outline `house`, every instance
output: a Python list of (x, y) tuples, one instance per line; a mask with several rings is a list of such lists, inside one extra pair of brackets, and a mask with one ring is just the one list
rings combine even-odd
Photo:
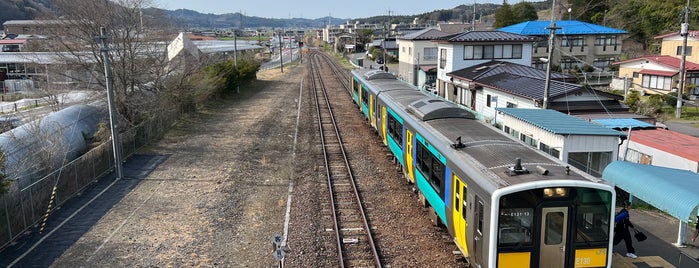
[(536, 149), (540, 150), (573, 166), (596, 177), (601, 177), (604, 169), (609, 163), (617, 160), (620, 142), (626, 139), (626, 134), (582, 119), (553, 110), (537, 109), (505, 108), (498, 108), (497, 111), (502, 114), (503, 131), (511, 135)]
[(619, 154), (619, 159), (624, 161), (649, 165), (690, 171), (695, 173), (699, 172), (699, 138), (670, 130), (655, 127), (651, 125), (643, 127), (627, 127), (623, 129), (628, 132), (629, 139), (623, 142)]
[(26, 39), (11, 39), (7, 38), (9, 39), (0, 39), (0, 51), (3, 52), (20, 52), (27, 41)]
[[(503, 61), (491, 61), (445, 74), (453, 87), (450, 93), (456, 96), (453, 101), (473, 111), (481, 119), (501, 126), (501, 118), (497, 117), (496, 108), (516, 108), (541, 109), (544, 100), (546, 79), (546, 72), (530, 66)], [(598, 113), (602, 111), (610, 113), (619, 112), (627, 112), (628, 108), (620, 102), (623, 97), (574, 83), (576, 77), (566, 74), (553, 72), (551, 74), (547, 109), (556, 110), (566, 114), (577, 115), (589, 113)]]
[[(557, 28), (552, 63), (560, 66), (562, 71), (571, 70), (589, 65), (606, 71), (611, 63), (618, 60), (622, 52), (622, 42), (628, 32), (622, 30), (575, 20), (556, 20), (554, 24)], [(531, 56), (533, 66), (542, 69), (546, 69), (547, 61), (541, 60), (549, 57), (548, 43), (551, 21), (528, 21), (497, 29), (501, 31), (540, 38), (538, 42), (534, 44)]]
[[(660, 40), (660, 55), (665, 55), (672, 56), (678, 58), (682, 58), (682, 49), (684, 37), (680, 35), (680, 32), (675, 32), (671, 33), (657, 36), (653, 39)], [(687, 37), (686, 56), (686, 61), (695, 63), (699, 63), (699, 53), (693, 53), (693, 47), (697, 47), (699, 50), (699, 31), (688, 31)]]
[[(642, 94), (650, 93), (651, 94), (667, 94), (671, 92), (675, 92), (678, 88), (681, 63), (681, 59), (679, 58), (667, 55), (648, 55), (632, 59), (616, 62), (614, 64), (619, 66), (619, 78), (627, 80), (625, 85), (638, 91)], [(686, 85), (699, 85), (699, 64), (687, 61), (685, 63), (686, 81)], [(695, 88), (688, 94), (699, 95), (699, 89)]]
[(401, 79), (422, 89), (429, 87), (433, 87), (436, 81), (437, 71), (437, 44), (432, 41), (449, 35), (435, 28), (427, 28), (422, 30), (406, 35), (397, 38), (399, 50), (399, 55), (398, 59), (399, 63), (398, 77)]
[(452, 81), (452, 77), (446, 75), (452, 72), (494, 60), (500, 60), (529, 66), (531, 63), (532, 43), (537, 39), (534, 37), (499, 31), (469, 31), (447, 37), (442, 40), (436, 40), (438, 49), (437, 78), (436, 87), (438, 95), (452, 101), (456, 101), (461, 96), (459, 91)]
[(67, 21), (61, 20), (8, 20), (3, 23), (3, 29), (6, 34), (27, 35), (49, 35), (58, 33), (63, 32), (63, 30), (66, 26)]

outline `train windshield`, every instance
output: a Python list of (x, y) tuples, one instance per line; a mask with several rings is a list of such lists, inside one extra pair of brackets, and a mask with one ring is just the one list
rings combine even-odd
[(509, 195), (502, 197), (500, 204), (498, 236), (498, 246), (529, 246), (533, 244), (532, 231), (532, 227), (535, 215), (534, 211), (539, 199), (532, 191), (527, 191)]
[(612, 198), (611, 192), (594, 189), (582, 188), (578, 189), (577, 210), (575, 219), (577, 228), (576, 241), (578, 243), (588, 244), (595, 242), (608, 242), (610, 225), (609, 221)]

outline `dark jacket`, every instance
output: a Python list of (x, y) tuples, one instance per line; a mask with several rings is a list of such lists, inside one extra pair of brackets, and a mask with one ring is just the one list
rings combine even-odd
[(630, 222), (629, 217), (629, 212), (625, 209), (623, 209), (617, 213), (615, 217), (615, 231), (626, 230), (630, 227), (634, 228), (633, 224)]

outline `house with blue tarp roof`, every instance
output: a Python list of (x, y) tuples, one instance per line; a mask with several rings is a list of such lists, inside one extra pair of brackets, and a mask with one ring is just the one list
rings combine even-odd
[[(593, 66), (602, 70), (607, 70), (611, 63), (618, 60), (622, 52), (622, 42), (628, 33), (623, 30), (575, 20), (555, 20), (555, 26), (557, 27), (554, 45), (553, 64), (560, 66), (562, 70), (571, 70), (577, 67), (582, 67), (586, 65)], [(532, 60), (532, 66), (545, 70), (547, 63), (543, 59), (548, 58), (548, 38), (550, 30), (551, 21), (528, 21), (497, 29), (500, 31), (538, 37), (540, 41), (533, 45)]]

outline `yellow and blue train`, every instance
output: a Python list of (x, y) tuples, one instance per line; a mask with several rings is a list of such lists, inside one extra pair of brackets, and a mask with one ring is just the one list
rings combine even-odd
[(443, 99), (418, 89), (381, 70), (357, 69), (352, 71), (350, 94), (354, 101), (401, 166), (406, 178), (416, 186), (422, 204), (429, 208), (430, 216), (436, 224), (443, 224), (470, 265), (476, 267), (611, 267), (612, 246), (611, 239), (616, 193), (611, 185), (530, 147), (493, 127), (476, 120), (471, 112)]

